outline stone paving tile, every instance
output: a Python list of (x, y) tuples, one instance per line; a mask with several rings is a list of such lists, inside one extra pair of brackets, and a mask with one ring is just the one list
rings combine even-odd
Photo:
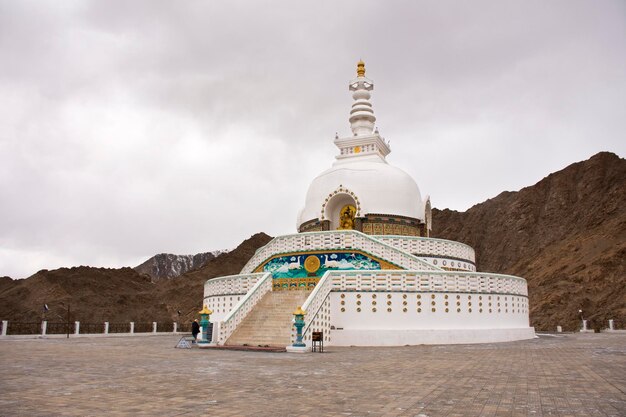
[(304, 355), (280, 353), (174, 349), (179, 336), (53, 339), (0, 339), (0, 416), (195, 416), (202, 415), (222, 417), (248, 416), (323, 417), (327, 416), (366, 417), (398, 416), (402, 417), (547, 416), (626, 416), (626, 334), (568, 334), (512, 343), (446, 346), (413, 346), (390, 348), (328, 348), (326, 353)]

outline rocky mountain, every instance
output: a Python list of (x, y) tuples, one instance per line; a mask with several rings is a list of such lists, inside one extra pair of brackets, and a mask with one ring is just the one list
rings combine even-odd
[(211, 260), (203, 267), (197, 270), (189, 272), (177, 279), (160, 281), (155, 289), (155, 293), (158, 298), (166, 302), (168, 309), (172, 316), (175, 311), (180, 310), (182, 319), (188, 321), (197, 317), (197, 312), (202, 308), (204, 283), (211, 278), (238, 274), (249, 259), (253, 256), (257, 249), (268, 243), (273, 238), (263, 233), (257, 233), (239, 245), (236, 249)]
[(158, 254), (150, 258), (140, 265), (133, 268), (140, 274), (146, 274), (150, 276), (153, 282), (163, 279), (172, 279), (188, 272), (202, 268), (211, 260), (226, 252), (226, 250), (217, 250), (219, 251), (208, 252), (191, 255)]
[(50, 271), (43, 269), (27, 279), (12, 281), (3, 285), (0, 291), (0, 315), (3, 319), (27, 322), (38, 321), (44, 317), (43, 305), (47, 303), (49, 310), (45, 315), (51, 322), (66, 318), (65, 313), (69, 305), (73, 317), (89, 321), (141, 321), (150, 316), (165, 318), (159, 305), (160, 301), (153, 296), (153, 285), (149, 276), (139, 274), (131, 268), (110, 269), (81, 266), (70, 268), (62, 268)]
[(505, 192), (464, 212), (448, 210), (433, 210), (433, 236), (465, 242), (475, 248), (479, 270), (511, 274), (527, 278), (529, 288), (531, 325), (543, 330), (554, 329), (557, 324), (569, 330), (576, 330), (580, 325), (578, 309), (582, 309), (584, 317), (594, 322), (595, 327), (607, 327), (607, 319), (615, 319), (622, 328), (626, 326), (626, 161), (612, 153), (602, 152), (585, 161), (573, 164), (518, 192)]
[(43, 270), (26, 279), (20, 280), (12, 280), (7, 277), (0, 278), (0, 318), (4, 320), (27, 322), (35, 322), (44, 318), (43, 305), (47, 303), (49, 310), (44, 316), (51, 321), (65, 321), (68, 304), (71, 310), (71, 320), (78, 320), (82, 322), (153, 322), (189, 321), (202, 306), (204, 281), (211, 277), (238, 273), (257, 248), (267, 243), (271, 238), (264, 234), (260, 233), (243, 242), (234, 250), (208, 260), (203, 267), (183, 275), (178, 279), (153, 281), (149, 274), (142, 274), (131, 268), (108, 269), (82, 266), (71, 268), (61, 268), (53, 271)]

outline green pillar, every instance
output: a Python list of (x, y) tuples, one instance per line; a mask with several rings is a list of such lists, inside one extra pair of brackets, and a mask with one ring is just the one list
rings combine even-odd
[(207, 339), (208, 326), (210, 323), (210, 316), (213, 312), (204, 305), (202, 310), (199, 313), (201, 317), (200, 324), (202, 331), (201, 340), (198, 341), (198, 343), (210, 343), (211, 341)]
[(295, 319), (294, 324), (296, 328), (297, 334), (295, 343), (291, 346), (298, 347), (306, 347), (305, 343), (303, 343), (302, 338), (302, 330), (304, 326), (304, 315), (307, 313), (299, 306), (293, 314)]

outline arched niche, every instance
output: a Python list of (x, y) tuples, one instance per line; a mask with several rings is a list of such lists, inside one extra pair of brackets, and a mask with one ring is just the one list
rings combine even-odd
[[(353, 196), (347, 193), (337, 193), (331, 197), (325, 206), (324, 213), (324, 218), (330, 221), (330, 230), (338, 230), (342, 224), (342, 210), (348, 206), (351, 206), (351, 210), (352, 222), (357, 214), (357, 201)], [(353, 226), (348, 228), (355, 228)]]

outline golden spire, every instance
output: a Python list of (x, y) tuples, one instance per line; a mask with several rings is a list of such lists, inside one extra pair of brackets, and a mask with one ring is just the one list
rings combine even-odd
[(359, 77), (363, 77), (365, 74), (365, 63), (361, 60), (360, 59), (357, 65), (357, 76)]

